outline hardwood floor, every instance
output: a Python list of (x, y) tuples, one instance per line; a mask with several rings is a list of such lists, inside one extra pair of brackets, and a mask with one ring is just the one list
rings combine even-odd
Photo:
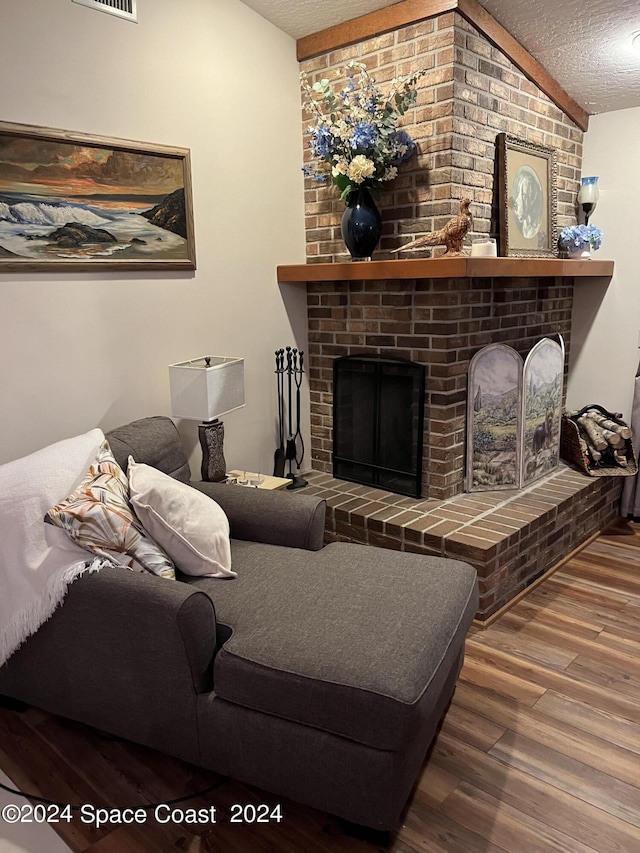
[(536, 853), (544, 851), (627, 853), (640, 850), (640, 525), (622, 525), (596, 540), (486, 630), (472, 629), (467, 643), (465, 664), (452, 704), (407, 809), (402, 828), (385, 844), (378, 838), (355, 838), (338, 819), (284, 800), (282, 823), (242, 825), (227, 822), (231, 803), (277, 803), (279, 799), (131, 744), (99, 737), (94, 731), (33, 709), (22, 713), (0, 710), (0, 767), (23, 789), (62, 802), (89, 803), (102, 807), (162, 802), (218, 784), (217, 789), (182, 806), (196, 808), (217, 807), (219, 822), (213, 827), (148, 821), (140, 827), (106, 825), (97, 830), (74, 820), (53, 826), (76, 853), (148, 853), (218, 851), (225, 853), (354, 853), (377, 850), (393, 853)]

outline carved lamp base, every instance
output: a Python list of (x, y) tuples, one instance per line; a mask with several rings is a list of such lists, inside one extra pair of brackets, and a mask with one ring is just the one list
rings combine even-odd
[(202, 481), (219, 482), (226, 478), (226, 464), (223, 453), (224, 431), (223, 421), (217, 419), (199, 424), (199, 438), (203, 455), (201, 471)]

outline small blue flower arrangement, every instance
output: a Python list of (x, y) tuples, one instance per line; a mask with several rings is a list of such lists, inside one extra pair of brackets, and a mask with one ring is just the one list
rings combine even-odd
[(336, 75), (347, 80), (339, 91), (329, 79), (322, 79), (311, 85), (305, 72), (301, 73), (301, 86), (305, 97), (303, 107), (314, 122), (306, 129), (313, 165), (304, 165), (303, 172), (317, 181), (330, 181), (340, 190), (343, 199), (360, 187), (367, 187), (375, 197), (398, 173), (398, 167), (412, 156), (417, 146), (407, 131), (396, 127), (398, 121), (417, 100), (416, 82), (427, 72), (420, 70), (392, 81), (388, 93), (384, 94), (369, 74), (364, 64), (351, 60)]
[(558, 243), (561, 249), (567, 251), (578, 251), (589, 247), (594, 250), (599, 250), (602, 240), (602, 231), (593, 225), (582, 225), (570, 226), (564, 227), (560, 234)]

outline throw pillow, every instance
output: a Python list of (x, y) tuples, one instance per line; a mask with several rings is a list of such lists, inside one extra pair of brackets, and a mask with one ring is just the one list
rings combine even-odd
[(153, 540), (148, 537), (133, 513), (128, 500), (128, 482), (126, 476), (114, 458), (106, 438), (80, 485), (64, 500), (48, 510), (45, 520), (63, 529), (76, 544), (123, 567), (134, 570), (146, 570), (154, 574), (171, 579), (175, 577), (174, 567), (170, 559)]
[(129, 456), (128, 467), (129, 485), (131, 502), (138, 517), (147, 531), (169, 554), (180, 571), (187, 575), (220, 578), (228, 578), (238, 576), (231, 569), (231, 555), (228, 518), (222, 509), (215, 501), (195, 489), (148, 465), (136, 462)]

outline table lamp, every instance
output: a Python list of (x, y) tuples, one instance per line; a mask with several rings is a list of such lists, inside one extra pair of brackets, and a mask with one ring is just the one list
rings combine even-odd
[(226, 467), (223, 450), (224, 428), (220, 416), (245, 405), (244, 392), (244, 358), (206, 356), (169, 365), (172, 416), (203, 422), (199, 424), (199, 438), (203, 454), (201, 474), (203, 480), (218, 482), (225, 479)]

